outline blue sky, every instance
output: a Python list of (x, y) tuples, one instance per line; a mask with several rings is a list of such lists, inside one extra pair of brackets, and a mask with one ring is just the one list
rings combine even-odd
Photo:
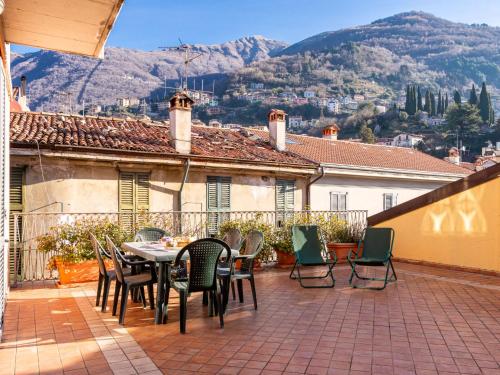
[[(108, 46), (115, 46), (151, 50), (161, 46), (176, 45), (179, 36), (187, 43), (215, 44), (245, 36), (258, 34), (292, 43), (321, 32), (363, 24), (398, 13), (411, 10), (422, 10), (453, 21), (469, 23), (485, 23), (500, 27), (500, 8), (497, 0), (262, 0), (191, 0), (183, 1), (161, 0), (126, 0), (121, 13), (108, 41)], [(19, 51), (25, 50), (19, 47), (13, 49)]]

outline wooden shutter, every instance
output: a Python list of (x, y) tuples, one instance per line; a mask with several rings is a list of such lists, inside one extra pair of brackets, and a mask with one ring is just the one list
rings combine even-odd
[(132, 231), (143, 222), (147, 219), (146, 215), (149, 211), (149, 200), (150, 178), (149, 173), (120, 172), (119, 185), (119, 200), (120, 222), (123, 228), (128, 231)]
[(231, 177), (209, 176), (207, 178), (207, 211), (213, 211), (213, 213), (208, 212), (208, 233), (211, 235), (216, 234), (221, 223), (230, 216), (223, 211), (230, 211), (231, 203)]
[(391, 208), (395, 205), (394, 198), (394, 194), (390, 193), (384, 193), (383, 198), (384, 196), (384, 210), (390, 209)]
[[(17, 273), (20, 274), (22, 261), (22, 252), (19, 252), (20, 247), (20, 243), (22, 240), (22, 217), (18, 218), (17, 223), (14, 222), (14, 214), (23, 212), (24, 208), (24, 175), (25, 167), (14, 167), (10, 169), (9, 204), (10, 208), (9, 225), (10, 256), (9, 269), (12, 280), (14, 278), (16, 262), (17, 264)], [(17, 243), (17, 249), (14, 248), (15, 243)], [(17, 233), (15, 232), (17, 228)]]
[(294, 208), (295, 182), (296, 181), (290, 180), (281, 180), (277, 179), (276, 182), (276, 198), (277, 224), (280, 225), (286, 218), (288, 210), (293, 214)]

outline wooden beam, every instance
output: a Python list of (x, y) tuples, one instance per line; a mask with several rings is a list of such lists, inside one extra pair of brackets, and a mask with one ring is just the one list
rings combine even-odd
[(104, 56), (104, 46), (111, 31), (115, 21), (119, 14), (125, 0), (117, 0), (107, 20), (102, 32), (98, 43), (94, 51), (94, 57), (101, 58), (101, 60)]

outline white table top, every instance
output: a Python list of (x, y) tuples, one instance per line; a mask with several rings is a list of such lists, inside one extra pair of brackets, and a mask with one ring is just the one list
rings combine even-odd
[[(122, 244), (122, 248), (124, 251), (128, 251), (145, 259), (156, 262), (174, 262), (178, 254), (182, 248), (180, 247), (165, 247), (164, 244), (156, 242), (127, 242)], [(231, 250), (232, 256), (239, 256), (239, 250)], [(182, 259), (189, 259), (189, 255), (188, 252), (184, 252)]]

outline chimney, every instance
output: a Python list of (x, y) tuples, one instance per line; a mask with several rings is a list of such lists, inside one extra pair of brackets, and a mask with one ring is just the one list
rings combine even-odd
[(172, 139), (172, 143), (176, 151), (182, 154), (187, 154), (191, 153), (191, 129), (192, 125), (191, 114), (191, 109), (194, 102), (187, 94), (178, 92), (169, 100), (170, 134)]
[(333, 124), (329, 125), (324, 128), (323, 129), (322, 133), (323, 137), (323, 139), (333, 140), (337, 140), (338, 133), (340, 129), (334, 122)]
[(273, 109), (268, 113), (269, 126), (270, 138), (270, 142), (275, 149), (279, 151), (285, 151), (286, 147), (286, 125), (285, 118), (286, 114), (283, 110)]
[(29, 108), (27, 104), (27, 98), (26, 94), (27, 82), (26, 76), (22, 75), (20, 79), (21, 83), (21, 86), (19, 91), (18, 102), (23, 112), (24, 111), (29, 111)]
[(446, 158), (444, 159), (451, 163), (459, 165), (461, 161), (460, 159), (460, 155), (459, 151), (456, 147), (452, 147), (449, 151), (449, 156)]

